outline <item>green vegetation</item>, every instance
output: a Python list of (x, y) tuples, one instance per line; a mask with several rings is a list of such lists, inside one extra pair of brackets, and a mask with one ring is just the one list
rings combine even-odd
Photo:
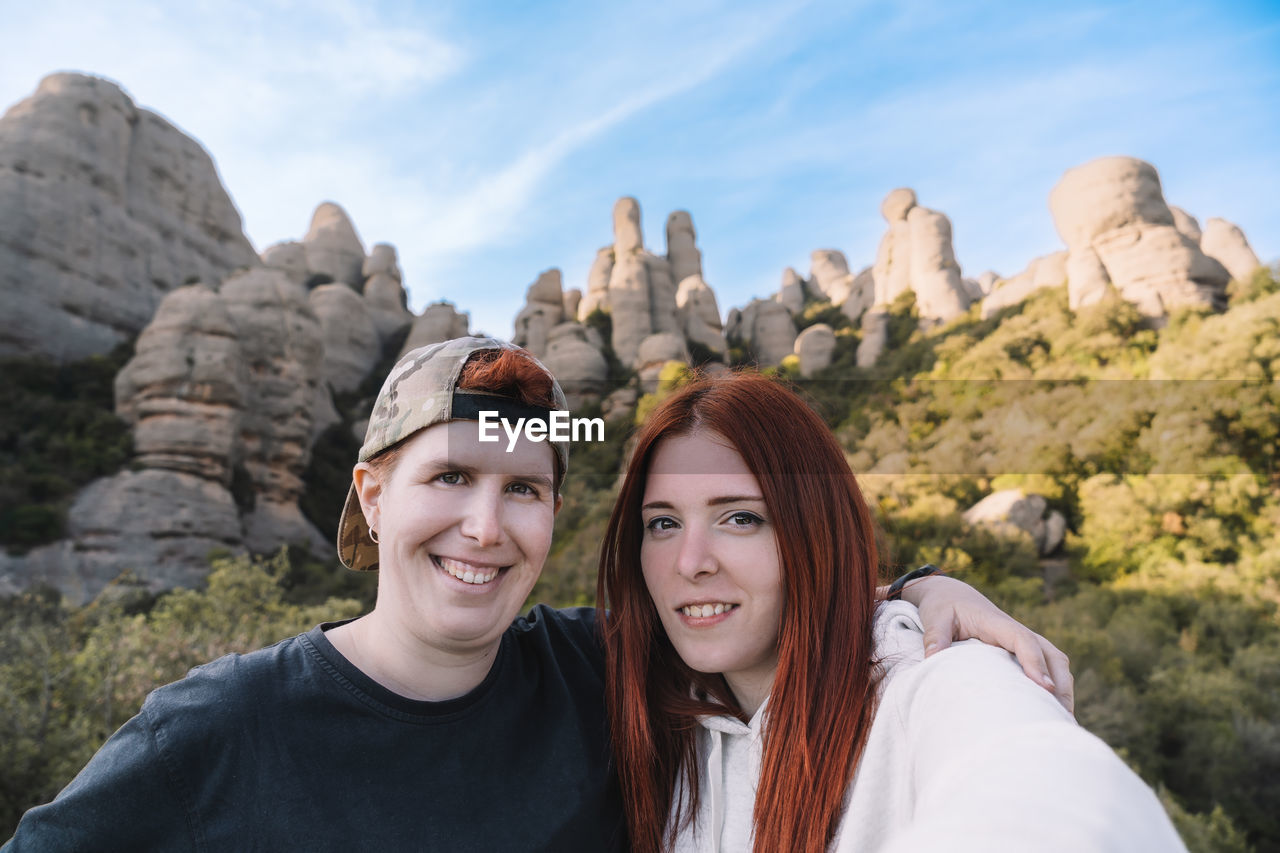
[(131, 455), (132, 439), (128, 425), (114, 414), (113, 387), (115, 374), (132, 357), (133, 343), (127, 342), (106, 355), (60, 365), (34, 358), (9, 358), (0, 360), (0, 544), (13, 552), (23, 552), (32, 547), (55, 541), (63, 536), (67, 510), (74, 492), (96, 478), (114, 473), (124, 466)]
[(82, 767), (107, 737), (139, 709), (147, 691), (179, 678), (191, 668), (225, 654), (247, 652), (309, 629), (319, 622), (353, 617), (362, 611), (359, 602), (336, 598), (311, 606), (290, 602), (282, 582), (291, 567), (284, 552), (271, 559), (216, 558), (204, 590), (176, 590), (154, 598), (123, 578), (84, 609), (64, 606), (57, 593), (43, 588), (0, 602), (0, 769), (0, 837), (8, 838), (24, 810), (52, 798)]

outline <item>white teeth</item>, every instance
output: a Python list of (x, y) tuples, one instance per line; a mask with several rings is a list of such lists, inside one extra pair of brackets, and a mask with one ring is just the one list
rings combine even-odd
[(478, 569), (468, 564), (446, 558), (440, 557), (436, 561), (444, 570), (454, 577), (469, 584), (480, 585), (487, 583), (495, 579), (499, 573), (499, 569)]
[(688, 605), (680, 608), (681, 612), (685, 615), (692, 618), (704, 618), (724, 613), (734, 609), (739, 605), (734, 604), (716, 603), (718, 604)]

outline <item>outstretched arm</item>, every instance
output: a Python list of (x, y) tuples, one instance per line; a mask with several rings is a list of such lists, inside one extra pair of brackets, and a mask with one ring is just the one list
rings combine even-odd
[[(1068, 711), (1074, 710), (1074, 684), (1067, 656), (1046, 639), (1004, 613), (979, 592), (964, 582), (936, 573), (910, 582), (902, 590), (902, 599), (916, 606), (925, 629), (924, 640), (926, 658), (950, 646), (953, 640), (975, 639), (1004, 649), (1014, 654), (1027, 677), (1051, 692)], [(881, 587), (881, 595), (887, 594), (887, 587)]]

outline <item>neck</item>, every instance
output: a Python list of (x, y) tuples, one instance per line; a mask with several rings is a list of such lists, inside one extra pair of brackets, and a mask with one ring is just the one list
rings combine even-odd
[(725, 680), (744, 714), (749, 719), (753, 717), (768, 696), (772, 688), (776, 666), (769, 668), (767, 672), (757, 672), (725, 674)]
[(462, 696), (479, 686), (488, 674), (496, 658), (500, 639), (481, 649), (455, 652), (438, 650), (412, 634), (397, 627), (376, 608), (366, 616), (328, 631), (326, 636), (339, 652), (366, 675), (395, 694), (419, 701), (444, 701)]

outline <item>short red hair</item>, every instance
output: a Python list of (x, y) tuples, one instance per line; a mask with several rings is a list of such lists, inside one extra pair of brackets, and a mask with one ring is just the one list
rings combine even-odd
[[(695, 381), (662, 403), (643, 424), (603, 541), (598, 586), (599, 608), (611, 608), (605, 624), (606, 697), (625, 808), (635, 851), (658, 853), (674, 841), (671, 835), (697, 809), (696, 735), (699, 715), (743, 715), (722, 676), (696, 673), (681, 660), (666, 635), (643, 580), (639, 556), (643, 533), (641, 509), (648, 466), (661, 440), (702, 430), (717, 432), (732, 444), (758, 481), (777, 533), (785, 600), (778, 642), (778, 665), (768, 705), (763, 760), (753, 815), (755, 851), (824, 851), (835, 835), (846, 789), (870, 731), (875, 699), (872, 629), (875, 603), (877, 556), (872, 518), (838, 443), (820, 417), (796, 394), (759, 374), (741, 373)], [(672, 806), (681, 777), (690, 796)]]

